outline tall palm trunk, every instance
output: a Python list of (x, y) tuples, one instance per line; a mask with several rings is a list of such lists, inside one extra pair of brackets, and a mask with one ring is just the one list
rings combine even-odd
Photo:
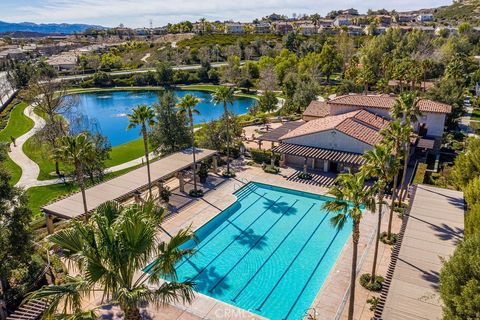
[(60, 176), (59, 161), (57, 160), (55, 160), (55, 172), (57, 176)]
[(77, 180), (81, 191), (83, 204), (85, 217), (85, 220), (88, 220), (88, 210), (86, 198), (85, 188), (84, 181), (84, 177), (82, 165), (79, 161), (76, 161), (75, 165), (77, 177)]
[(410, 151), (410, 141), (408, 141), (406, 147), (404, 158), (404, 164), (401, 182), (400, 187), (400, 193), (398, 201), (398, 202), (400, 206), (401, 202), (405, 200), (406, 192), (405, 193), (406, 189), (405, 183), (408, 166)]
[(379, 191), (378, 196), (379, 201), (378, 208), (378, 215), (377, 226), (376, 237), (374, 255), (370, 283), (374, 283), (376, 275), (376, 271), (378, 255), (378, 251), (380, 239), (380, 231), (381, 227), (383, 203), (385, 188), (382, 186)]
[(395, 174), (393, 182), (392, 198), (391, 201), (390, 206), (389, 221), (388, 223), (387, 236), (389, 240), (391, 236), (392, 225), (393, 215), (395, 202), (397, 195), (397, 188), (398, 178), (398, 174)]
[(348, 316), (348, 320), (353, 320), (354, 314), (355, 293), (356, 281), (356, 273), (357, 261), (358, 245), (360, 233), (359, 228), (359, 221), (353, 221), (353, 233), (352, 237), (353, 249), (352, 258), (351, 275), (350, 292), (349, 303)]
[(191, 110), (189, 110), (189, 116), (191, 129), (192, 139), (192, 144), (193, 164), (193, 168), (194, 166), (193, 172), (194, 190), (197, 191), (196, 169), (197, 166), (196, 163), (195, 139), (194, 135), (193, 116)]
[(224, 111), (226, 119), (227, 145), (227, 173), (230, 173), (230, 142), (229, 125), (229, 117), (227, 108), (227, 104), (228, 103), (224, 102)]
[(144, 146), (145, 155), (147, 167), (148, 183), (149, 193), (150, 197), (152, 196), (151, 179), (150, 167), (149, 158), (148, 141), (146, 125), (144, 123), (142, 126), (142, 131)]

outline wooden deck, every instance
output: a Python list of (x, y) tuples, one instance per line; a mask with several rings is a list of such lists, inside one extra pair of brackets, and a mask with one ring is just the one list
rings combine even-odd
[(439, 292), (439, 274), (442, 267), (442, 259), (451, 256), (457, 244), (463, 237), (465, 204), (462, 192), (438, 188), (431, 186), (419, 185), (414, 192), (410, 212), (405, 218), (399, 240), (400, 246), (395, 250), (392, 265), (388, 272), (384, 290), (375, 314), (375, 318), (392, 320), (401, 319), (442, 319), (442, 304)]

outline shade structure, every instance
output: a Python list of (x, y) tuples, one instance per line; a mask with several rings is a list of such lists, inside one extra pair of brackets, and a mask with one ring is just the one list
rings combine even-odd
[(272, 151), (283, 154), (315, 159), (326, 160), (359, 166), (366, 162), (361, 154), (328, 149), (284, 143), (282, 143), (278, 146), (273, 148)]
[[(94, 210), (103, 203), (114, 200), (118, 200), (134, 194), (134, 192), (144, 189), (148, 187), (147, 168), (141, 167), (87, 189), (86, 191), (87, 207), (89, 212)], [(152, 183), (168, 178), (180, 171), (190, 167), (193, 163), (193, 155), (191, 149), (187, 149), (153, 161), (150, 165)], [(48, 205), (42, 208), (43, 212), (49, 214), (62, 218), (67, 219), (75, 218), (84, 214), (82, 196), (80, 191), (63, 199)], [(212, 150), (196, 148), (196, 160), (201, 161), (213, 156), (218, 152)]]

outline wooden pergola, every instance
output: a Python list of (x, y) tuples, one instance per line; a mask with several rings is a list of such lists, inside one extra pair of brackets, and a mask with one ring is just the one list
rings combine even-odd
[[(109, 201), (121, 201), (133, 196), (148, 187), (146, 167), (141, 167), (107, 181), (98, 184), (86, 190), (87, 207), (90, 212), (94, 211), (98, 206)], [(184, 179), (182, 171), (193, 166), (193, 155), (191, 149), (185, 149), (150, 163), (152, 185), (153, 184), (159, 185), (166, 179), (176, 176), (180, 182), (180, 188), (182, 189), (184, 185)], [(53, 232), (53, 216), (64, 219), (72, 219), (82, 216), (84, 212), (81, 192), (78, 192), (67, 197), (43, 207), (42, 208), (47, 220), (47, 228), (49, 232)], [(216, 151), (207, 149), (200, 149), (196, 148), (196, 158), (197, 162), (213, 157), (213, 171), (217, 171)]]

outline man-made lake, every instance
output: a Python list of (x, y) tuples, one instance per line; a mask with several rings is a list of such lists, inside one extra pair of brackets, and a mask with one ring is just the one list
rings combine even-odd
[[(161, 95), (163, 91), (136, 91), (123, 91), (101, 92), (84, 93), (78, 94), (78, 103), (72, 111), (72, 115), (66, 115), (67, 118), (81, 120), (75, 125), (81, 128), (87, 128), (92, 131), (97, 131), (107, 137), (112, 146), (116, 146), (140, 138), (139, 129), (135, 128), (127, 131), (128, 121), (127, 114), (131, 113), (132, 109), (138, 105), (143, 104), (150, 105), (159, 102), (159, 94)], [(198, 115), (194, 115), (194, 124), (208, 122), (220, 118), (223, 113), (223, 104), (215, 105), (212, 101), (211, 92), (201, 91), (177, 90), (173, 92), (176, 97), (182, 97), (189, 93), (195, 95), (200, 101), (196, 109), (201, 113)], [(238, 115), (247, 113), (250, 106), (254, 104), (255, 100), (251, 98), (239, 97), (235, 97), (233, 105), (228, 105), (229, 110)]]

